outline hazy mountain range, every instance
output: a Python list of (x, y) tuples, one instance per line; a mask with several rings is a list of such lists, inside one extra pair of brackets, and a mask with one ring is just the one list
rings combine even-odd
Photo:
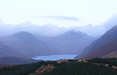
[[(117, 24), (116, 19), (117, 21), (117, 15), (112, 15), (107, 21), (99, 25), (93, 25), (91, 24), (79, 26), (81, 25), (79, 25), (75, 27), (74, 26), (76, 25), (73, 25), (73, 27), (68, 27), (70, 26), (66, 27), (62, 27), (62, 25), (60, 24), (54, 24), (50, 23), (39, 25), (34, 24), (29, 21), (23, 22), (25, 23), (17, 24), (12, 24), (14, 25), (10, 24), (0, 23), (0, 34), (1, 32), (0, 36), (4, 36), (13, 34), (17, 32), (23, 31), (27, 31), (32, 33), (35, 34), (43, 35), (48, 36), (55, 36), (60, 35), (66, 32), (73, 30), (82, 32), (87, 34), (91, 36), (98, 37), (102, 35), (107, 31)], [(57, 17), (50, 17), (53, 18), (61, 19), (63, 18)], [(63, 19), (65, 19), (64, 17)]]
[(9, 56), (21, 56), (21, 54), (17, 52), (17, 51), (10, 47), (6, 45), (2, 42), (0, 42), (0, 57)]
[(82, 52), (83, 49), (91, 43), (94, 39), (94, 38), (82, 33), (83, 32), (75, 32), (73, 31), (67, 32), (59, 36), (53, 37), (38, 36), (31, 34), (32, 33), (21, 31), (23, 32), (19, 32), (9, 36), (3, 37), (2, 36), (1, 41), (5, 43), (5, 45), (6, 45), (14, 49), (16, 52), (26, 56), (31, 56), (29, 57), (38, 56), (46, 55), (55, 54), (76, 54)]
[[(79, 56), (76, 58), (87, 57), (91, 58), (100, 57), (109, 57), (116, 56), (117, 50), (116, 52), (117, 46), (116, 48), (117, 41), (116, 43), (117, 37), (117, 26), (114, 26), (117, 24), (116, 21), (116, 16), (115, 16), (111, 18), (101, 26), (102, 25), (97, 26), (89, 25), (86, 26), (73, 29), (65, 29), (57, 28), (52, 25), (48, 26), (49, 25), (41, 26), (34, 26), (30, 23), (26, 23), (16, 26), (7, 27), (2, 25), (0, 29), (1, 34), (0, 35), (0, 51), (1, 55), (0, 56), (1, 58), (12, 57), (14, 56), (20, 58), (21, 57), (31, 58), (37, 56), (49, 55), (62, 54), (76, 54)], [(94, 37), (90, 35), (94, 34), (96, 33), (101, 33), (97, 36), (99, 37)], [(99, 35), (102, 35), (101, 38)], [(105, 34), (103, 35), (101, 34)], [(110, 31), (107, 31), (108, 30)]]
[(16, 34), (2, 38), (2, 42), (3, 42), (8, 46), (9, 46), (15, 50), (17, 52), (22, 54), (23, 55), (32, 57), (33, 56), (43, 55), (48, 54), (46, 53), (51, 51), (48, 51), (48, 47), (41, 41), (38, 39), (33, 35), (31, 33), (25, 32), (21, 31), (23, 32), (14, 33)]

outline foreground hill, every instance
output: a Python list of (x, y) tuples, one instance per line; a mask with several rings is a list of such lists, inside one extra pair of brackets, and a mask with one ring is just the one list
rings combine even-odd
[(113, 53), (117, 51), (117, 26), (114, 26), (112, 29), (107, 32), (101, 37), (99, 39), (95, 41), (90, 45), (86, 48), (85, 49), (84, 51), (86, 52), (82, 53), (82, 57), (94, 58), (99, 57), (103, 57), (108, 56), (108, 58), (110, 53), (111, 57), (117, 54), (111, 54), (113, 51)]
[(51, 61), (45, 61), (47, 62), (42, 61), (37, 63), (29, 64), (14, 66), (7, 67), (3, 68), (0, 69), (0, 75), (117, 75), (117, 59), (80, 59), (78, 60), (67, 60)]

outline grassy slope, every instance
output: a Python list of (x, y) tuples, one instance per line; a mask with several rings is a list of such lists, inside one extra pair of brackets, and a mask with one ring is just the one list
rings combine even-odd
[[(61, 62), (55, 61), (42, 62), (30, 64), (24, 65), (14, 66), (6, 68), (0, 69), (0, 75), (117, 75), (117, 70), (112, 68), (113, 67), (110, 66), (114, 65), (116, 66), (117, 65), (113, 63), (117, 63), (117, 59), (90, 59), (92, 60), (88, 60), (88, 62), (83, 60), (80, 61), (76, 60), (69, 60)], [(52, 66), (49, 67), (53, 66), (55, 67), (51, 70), (49, 69), (52, 69), (47, 67), (48, 64)], [(103, 65), (108, 64), (112, 65), (107, 67), (106, 67)], [(43, 70), (43, 72), (42, 73), (38, 73), (41, 71)], [(41, 66), (46, 66), (44, 67)], [(39, 68), (42, 67), (41, 69)]]

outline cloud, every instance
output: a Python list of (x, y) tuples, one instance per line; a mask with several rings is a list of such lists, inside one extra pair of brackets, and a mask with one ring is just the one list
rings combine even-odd
[(117, 25), (117, 14), (112, 15), (104, 24), (101, 25), (103, 25), (108, 29), (112, 28), (113, 26)]
[(79, 19), (74, 17), (64, 16), (51, 16), (31, 17), (31, 20), (29, 17), (28, 21), (23, 22), (25, 23), (17, 24), (5, 24), (1, 19), (0, 24), (0, 31), (2, 35), (4, 34), (13, 33), (13, 32), (26, 30), (27, 31), (32, 31), (33, 33), (37, 33), (43, 35), (50, 36), (54, 36), (59, 35), (65, 32), (72, 30), (80, 31), (88, 34), (92, 36), (99, 36), (103, 34), (108, 30), (115, 25), (117, 25), (117, 15), (114, 15), (110, 17), (107, 21), (100, 25), (86, 24), (80, 23), (83, 21)]
[(76, 17), (64, 16), (33, 16), (29, 18), (29, 21), (33, 23), (32, 24), (38, 25), (42, 25), (41, 26), (49, 24), (50, 25), (54, 25), (54, 26), (62, 28), (62, 27), (65, 28), (72, 28), (82, 26), (80, 23), (80, 19)]
[[(4, 20), (6, 24), (14, 24), (23, 22), (32, 16), (50, 16), (51, 18), (55, 18), (61, 20), (59, 19), (63, 20), (67, 19), (68, 20), (77, 21), (77, 19), (73, 17), (77, 17), (79, 21), (80, 18), (80, 22), (82, 19), (82, 23), (89, 24), (99, 24), (105, 21), (111, 15), (115, 13), (117, 13), (117, 0), (0, 0), (0, 18)], [(74, 16), (72, 17), (65, 17), (67, 16)], [(35, 23), (37, 23), (36, 20)], [(55, 16), (57, 17), (52, 17)], [(61, 17), (58, 17), (59, 16)]]
[(78, 21), (80, 20), (76, 17), (64, 16), (41, 16), (41, 18), (47, 18), (52, 19), (61, 20), (74, 21)]
[(75, 28), (74, 30), (83, 32), (91, 36), (98, 37), (102, 35), (107, 31), (105, 26), (103, 25), (99, 25), (95, 26), (90, 24), (82, 27)]

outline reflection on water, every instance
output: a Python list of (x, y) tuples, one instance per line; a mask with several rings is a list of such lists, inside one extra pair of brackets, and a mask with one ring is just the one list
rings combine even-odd
[(49, 60), (54, 60), (67, 59), (72, 59), (78, 55), (50, 55), (48, 56), (37, 56), (32, 58), (32, 59), (37, 60), (42, 60), (46, 61)]

